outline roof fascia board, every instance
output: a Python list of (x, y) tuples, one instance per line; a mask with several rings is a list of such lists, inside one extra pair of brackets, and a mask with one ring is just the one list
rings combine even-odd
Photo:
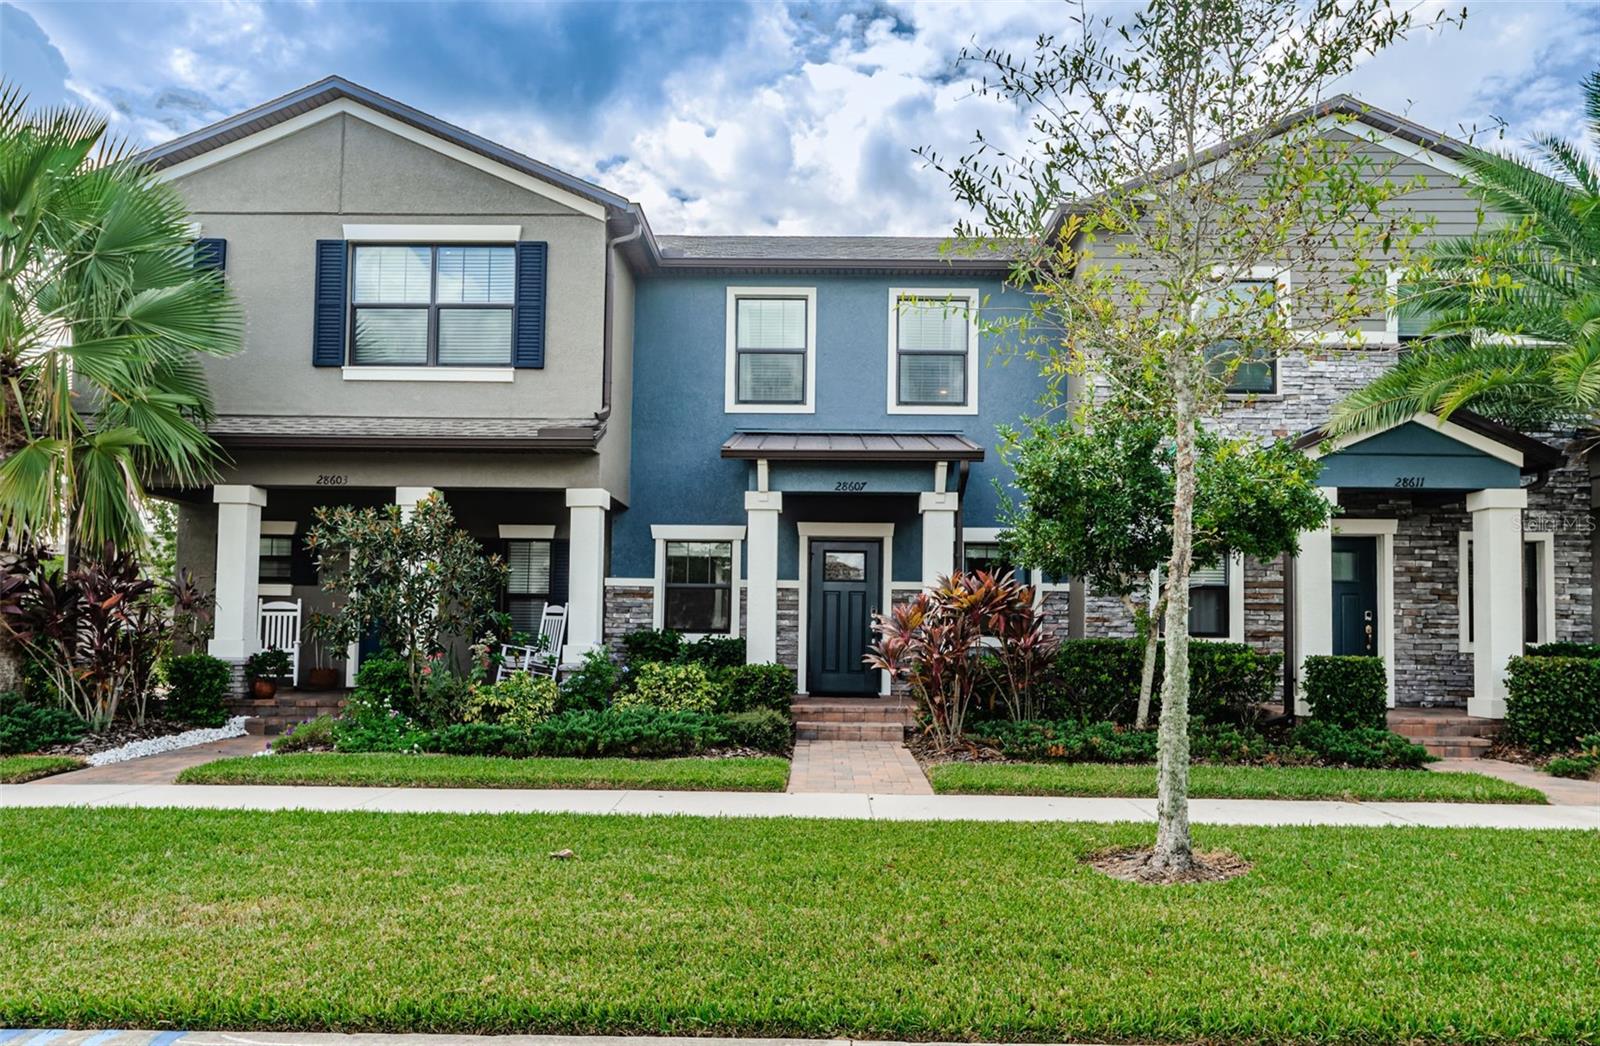
[(1337, 130), (1379, 146), (1405, 158), (1434, 167), (1447, 174), (1465, 181), (1469, 179), (1471, 173), (1461, 163), (1434, 150), (1399, 136), (1358, 114), (1352, 114), (1342, 117), (1338, 114), (1327, 114), (1317, 119), (1316, 126), (1319, 131)]
[(337, 98), (319, 107), (160, 170), (156, 176), (164, 182), (186, 176), (278, 140), (339, 115), (345, 115), (360, 119), (378, 128), (593, 218), (604, 219), (607, 213), (603, 205), (404, 122), (389, 116), (350, 98)]

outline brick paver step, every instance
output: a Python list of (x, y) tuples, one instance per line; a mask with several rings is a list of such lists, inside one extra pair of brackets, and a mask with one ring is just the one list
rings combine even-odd
[(895, 722), (838, 722), (801, 720), (796, 722), (796, 736), (801, 739), (818, 740), (901, 742), (905, 739), (905, 725)]

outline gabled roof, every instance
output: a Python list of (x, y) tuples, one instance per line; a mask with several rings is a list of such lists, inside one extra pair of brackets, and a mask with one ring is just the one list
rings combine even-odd
[(622, 196), (338, 76), (331, 76), (138, 154), (135, 160), (163, 170), (336, 101), (348, 100), (520, 172), (542, 180), (598, 204), (615, 213), (636, 213), (637, 206)]
[(1420, 423), (1460, 440), (1464, 434), (1496, 444), (1520, 455), (1519, 465), (1524, 475), (1557, 468), (1565, 459), (1563, 452), (1536, 438), (1468, 410), (1456, 410), (1443, 419), (1431, 414), (1422, 414), (1384, 428), (1349, 434), (1335, 440), (1327, 448), (1322, 445), (1329, 440), (1325, 427), (1309, 429), (1297, 437), (1294, 444), (1297, 448), (1314, 452), (1320, 449), (1333, 453), (1405, 424)]

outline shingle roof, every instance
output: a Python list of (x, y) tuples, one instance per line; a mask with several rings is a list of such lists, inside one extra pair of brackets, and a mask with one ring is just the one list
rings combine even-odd
[(878, 433), (837, 433), (749, 431), (735, 433), (722, 445), (721, 456), (725, 458), (782, 460), (917, 461), (983, 460), (985, 453), (983, 448), (962, 435), (954, 433), (890, 432)]
[(507, 419), (487, 418), (222, 415), (208, 426), (209, 433), (225, 447), (358, 447), (374, 449), (466, 449), (516, 451), (539, 450), (593, 451), (605, 429), (592, 419)]
[(971, 254), (953, 246), (950, 237), (835, 236), (785, 236), (659, 235), (655, 238), (663, 267), (743, 267), (898, 268), (1004, 271), (1010, 262), (1000, 253)]

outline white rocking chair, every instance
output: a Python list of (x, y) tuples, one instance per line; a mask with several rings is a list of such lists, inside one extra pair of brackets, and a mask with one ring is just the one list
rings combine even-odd
[(259, 606), (258, 631), (260, 650), (280, 649), (289, 653), (291, 662), (290, 686), (298, 685), (301, 647), (301, 624), (302, 604), (300, 600), (287, 601), (263, 602)]
[(554, 678), (558, 675), (567, 617), (567, 607), (546, 605), (541, 615), (538, 637), (539, 642), (533, 645), (501, 644), (501, 658), (496, 677), (497, 682), (520, 671)]

